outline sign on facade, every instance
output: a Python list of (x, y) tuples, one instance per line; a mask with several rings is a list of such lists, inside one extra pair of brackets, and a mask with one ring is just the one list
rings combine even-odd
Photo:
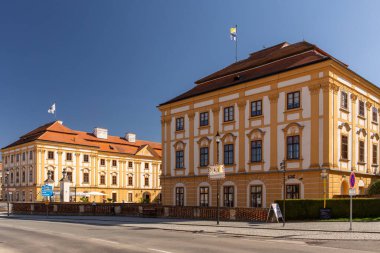
[(53, 187), (49, 185), (44, 185), (41, 187), (42, 195), (42, 196), (46, 197), (50, 197), (53, 196)]
[(356, 190), (354, 188), (350, 188), (352, 189), (349, 189), (349, 196), (355, 196), (356, 194)]
[(210, 166), (209, 167), (209, 179), (212, 180), (218, 180), (223, 179), (225, 178), (225, 174), (224, 165), (212, 165)]

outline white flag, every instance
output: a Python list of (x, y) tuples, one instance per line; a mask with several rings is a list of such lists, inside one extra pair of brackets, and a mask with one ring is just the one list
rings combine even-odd
[(230, 29), (230, 39), (234, 41), (238, 40), (237, 39), (237, 27), (233, 27), (231, 28)]
[(56, 106), (54, 102), (53, 105), (49, 108), (48, 113), (55, 114)]

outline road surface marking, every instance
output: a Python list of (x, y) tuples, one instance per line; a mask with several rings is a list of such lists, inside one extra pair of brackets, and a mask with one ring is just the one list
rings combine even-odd
[(150, 248), (147, 249), (149, 250), (163, 253), (173, 253), (171, 252), (162, 250)]

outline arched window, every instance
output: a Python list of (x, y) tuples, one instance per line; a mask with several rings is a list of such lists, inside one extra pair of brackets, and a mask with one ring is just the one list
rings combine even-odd
[(185, 143), (184, 143), (181, 141), (178, 142), (174, 144), (175, 154), (175, 168), (178, 169), (183, 169), (185, 168), (184, 164), (185, 158), (184, 153), (185, 147)]
[(186, 189), (184, 184), (182, 183), (177, 183), (174, 188), (174, 202), (176, 206), (185, 206), (185, 200), (186, 202), (185, 195), (186, 191), (184, 190)]
[(248, 191), (247, 198), (247, 206), (249, 207), (258, 208), (262, 208), (266, 207), (266, 188), (264, 183), (260, 180), (253, 180), (248, 184), (247, 191)]
[(302, 134), (303, 126), (297, 123), (290, 123), (283, 129), (284, 133), (285, 142), (286, 158), (288, 160), (298, 160), (302, 159)]
[(235, 163), (235, 159), (234, 157), (235, 153), (234, 148), (235, 144), (236, 136), (230, 133), (227, 134), (222, 137), (223, 149), (223, 157), (224, 165), (229, 166), (233, 166)]
[(202, 137), (198, 142), (199, 148), (199, 167), (205, 167), (209, 165), (209, 157), (210, 151), (209, 149), (211, 140), (206, 137)]

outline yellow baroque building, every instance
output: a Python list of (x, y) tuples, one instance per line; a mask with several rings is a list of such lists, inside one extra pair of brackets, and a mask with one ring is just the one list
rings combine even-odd
[[(323, 198), (324, 190), (329, 198), (348, 194), (349, 185), (348, 180), (352, 170), (356, 173), (355, 193), (364, 195), (370, 183), (379, 178), (379, 123), (380, 89), (359, 75), (349, 69), (347, 65), (336, 59), (316, 46), (304, 41), (295, 44), (283, 43), (252, 53), (248, 58), (232, 64), (196, 82), (196, 87), (158, 106), (162, 116), (163, 173), (161, 177), (163, 205), (198, 206), (216, 206), (216, 182), (208, 179), (208, 166), (217, 163), (224, 164), (226, 176), (220, 183), (220, 206), (241, 207), (268, 207), (274, 200), (284, 198), (283, 174), (280, 168), (280, 162), (285, 161), (285, 194), (288, 199)], [(325, 169), (327, 173), (327, 187), (324, 188), (321, 173)], [(215, 138), (219, 132), (220, 140), (218, 145)]]
[[(9, 171), (8, 177), (3, 176), (3, 199), (7, 198), (6, 190), (11, 191), (10, 197), (12, 201), (42, 201), (41, 188), (48, 176), (48, 171), (51, 171), (51, 178), (54, 182), (54, 192), (59, 193), (59, 182), (62, 178), (63, 169), (67, 170), (67, 176), (71, 183), (71, 201), (80, 201), (80, 197), (87, 196), (89, 201), (109, 201), (122, 202), (159, 201), (160, 195), (161, 147), (160, 143), (137, 140), (135, 134), (129, 133), (122, 137), (108, 135), (108, 130), (103, 128), (97, 128), (91, 133), (73, 130), (63, 125), (61, 121), (56, 121), (39, 127), (24, 135), (18, 140), (2, 149), (3, 172)], [(59, 196), (54, 196), (55, 200), (59, 202)]]

